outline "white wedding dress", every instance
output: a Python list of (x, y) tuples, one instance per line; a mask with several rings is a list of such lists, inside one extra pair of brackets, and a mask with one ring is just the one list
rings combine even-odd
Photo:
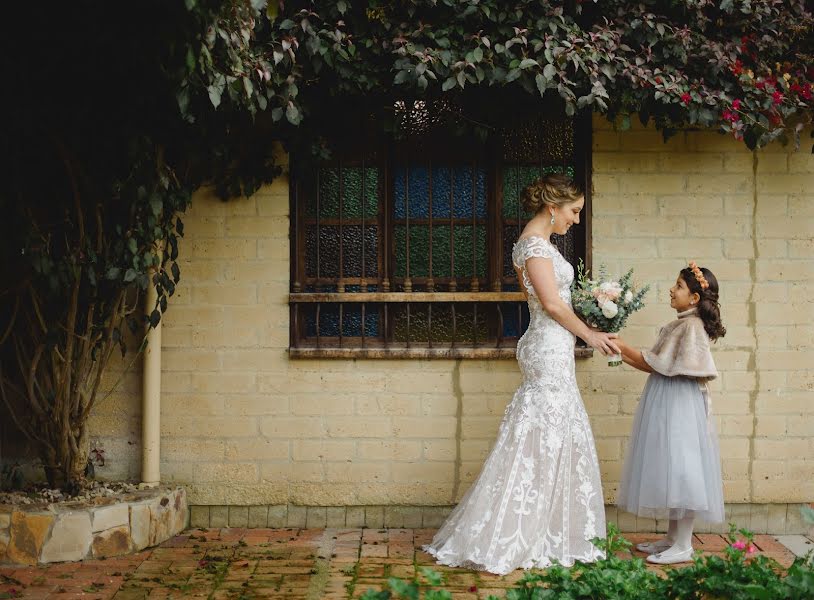
[(590, 542), (592, 538), (605, 536), (604, 504), (598, 463), (592, 431), (576, 382), (574, 357), (575, 337), (544, 311), (527, 275), (524, 262), (531, 257), (552, 258), (560, 298), (571, 305), (570, 287), (574, 277), (574, 269), (548, 240), (538, 237), (519, 239), (513, 250), (513, 263), (520, 270), (528, 298), (531, 324), (518, 342), (516, 355), (524, 379), (506, 409), (495, 444), (478, 478), (425, 549), (442, 564), (505, 574), (519, 568), (548, 567), (555, 561), (571, 567), (575, 560), (590, 562), (605, 556)]

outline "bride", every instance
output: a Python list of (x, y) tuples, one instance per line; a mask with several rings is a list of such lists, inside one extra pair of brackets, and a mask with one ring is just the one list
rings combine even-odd
[(569, 567), (577, 560), (592, 561), (604, 556), (589, 540), (605, 536), (604, 504), (597, 456), (589, 421), (576, 383), (574, 358), (575, 334), (606, 355), (618, 351), (612, 335), (591, 330), (573, 313), (569, 294), (575, 271), (549, 240), (552, 233), (565, 234), (573, 224), (578, 224), (585, 197), (570, 179), (562, 175), (547, 175), (527, 188), (523, 195), (524, 209), (534, 214), (515, 244), (511, 258), (527, 299), (531, 318), (527, 331), (518, 342), (516, 355), (524, 379), (508, 405), (493, 448), (479, 476), (425, 549), (441, 564), (505, 574), (517, 568), (547, 567), (555, 560)]

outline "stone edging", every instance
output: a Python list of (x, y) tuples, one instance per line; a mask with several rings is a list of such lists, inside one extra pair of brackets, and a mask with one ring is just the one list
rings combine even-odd
[(187, 526), (188, 514), (186, 491), (182, 488), (168, 488), (144, 489), (117, 497), (46, 505), (0, 505), (0, 563), (35, 565), (57, 562), (118, 556), (135, 552), (157, 545), (183, 530)]

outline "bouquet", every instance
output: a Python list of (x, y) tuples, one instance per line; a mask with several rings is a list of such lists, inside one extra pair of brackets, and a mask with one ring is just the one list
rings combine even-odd
[[(590, 279), (581, 259), (578, 268), (578, 276), (572, 285), (572, 303), (574, 310), (588, 325), (607, 333), (616, 333), (622, 329), (630, 315), (644, 306), (642, 299), (650, 288), (649, 284), (636, 291), (631, 282), (633, 269), (617, 280), (609, 279), (604, 265), (600, 266), (598, 279)], [(621, 355), (615, 354), (608, 357), (608, 365), (617, 366), (622, 363)]]

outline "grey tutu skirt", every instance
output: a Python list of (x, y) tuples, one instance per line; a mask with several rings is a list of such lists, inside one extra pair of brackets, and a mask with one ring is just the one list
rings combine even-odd
[(691, 510), (696, 518), (712, 523), (719, 523), (724, 521), (724, 509), (719, 444), (712, 420), (708, 415), (708, 399), (696, 379), (678, 376), (666, 377), (654, 372), (648, 378), (637, 409), (617, 501), (618, 508), (645, 517), (681, 519)]

